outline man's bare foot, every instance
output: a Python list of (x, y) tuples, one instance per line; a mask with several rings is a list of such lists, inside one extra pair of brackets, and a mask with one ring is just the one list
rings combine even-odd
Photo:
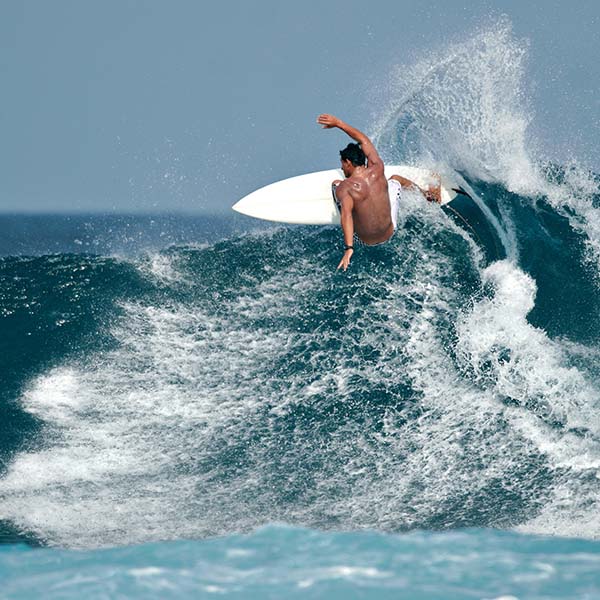
[(435, 202), (441, 204), (442, 200), (441, 195), (441, 176), (437, 173), (433, 173), (433, 177), (437, 178), (437, 183), (434, 185), (430, 185), (426, 191), (424, 191), (425, 196), (428, 201)]

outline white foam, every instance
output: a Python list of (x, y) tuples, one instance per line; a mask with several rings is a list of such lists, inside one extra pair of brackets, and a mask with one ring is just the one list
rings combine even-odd
[[(571, 222), (571, 226), (585, 234), (591, 259), (600, 268), (600, 211), (594, 207), (594, 200), (600, 193), (600, 181), (590, 170), (573, 159), (565, 169), (561, 181), (551, 174), (555, 169), (549, 162), (553, 149), (544, 151), (531, 134), (529, 126), (534, 117), (529, 100), (527, 64), (528, 42), (514, 35), (510, 21), (504, 17), (491, 26), (480, 30), (470, 37), (454, 40), (450, 47), (430, 54), (416, 64), (399, 66), (396, 72), (392, 72), (387, 90), (387, 109), (376, 125), (374, 137), (385, 159), (391, 162), (412, 162), (419, 165), (427, 165), (441, 172), (454, 169), (474, 179), (503, 185), (510, 191), (530, 198), (533, 205), (542, 197)], [(510, 258), (516, 259), (516, 246), (504, 236)]]
[[(600, 192), (598, 178), (575, 161), (557, 175), (528, 129), (533, 116), (527, 97), (527, 43), (515, 37), (508, 19), (504, 19), (427, 57), (415, 65), (403, 65), (391, 75), (388, 90), (388, 109), (376, 128), (376, 141), (387, 160), (429, 164), (437, 170), (456, 169), (471, 178), (499, 184), (523, 196), (529, 196), (533, 207), (542, 197), (588, 239), (589, 258), (600, 266), (600, 211), (593, 205)], [(491, 410), (490, 418), (509, 422), (512, 441), (489, 434), (489, 440), (503, 455), (522, 451), (512, 445), (524, 444), (542, 455), (551, 471), (558, 501), (550, 501), (540, 516), (524, 526), (528, 531), (600, 536), (600, 528), (583, 507), (594, 513), (600, 450), (599, 392), (591, 379), (569, 359), (575, 350), (579, 356), (590, 355), (590, 349), (574, 349), (572, 342), (549, 339), (544, 332), (529, 325), (526, 318), (535, 301), (536, 283), (515, 266), (518, 257), (515, 226), (511, 219), (510, 207), (499, 202), (499, 209), (504, 219), (505, 245), (512, 261), (494, 265), (481, 275), (495, 289), (491, 298), (480, 301), (458, 321), (458, 356), (480, 392), (467, 389), (459, 395), (469, 398), (481, 410)], [(424, 324), (416, 329), (415, 350), (424, 344), (416, 373), (428, 397), (443, 393), (429, 374), (434, 372), (430, 341), (432, 334)], [(497, 409), (503, 399), (511, 399), (518, 405)], [(569, 498), (582, 497), (581, 502), (564, 501), (567, 489)], [(488, 397), (491, 404), (484, 409), (481, 398)], [(565, 510), (571, 502), (573, 510)]]
[(311, 587), (316, 583), (324, 582), (329, 580), (346, 579), (353, 582), (359, 582), (364, 579), (377, 579), (390, 578), (393, 574), (390, 572), (382, 571), (373, 567), (339, 565), (321, 568), (313, 569), (309, 578), (302, 579), (297, 583), (297, 587), (303, 589)]
[(530, 143), (527, 127), (530, 120), (526, 105), (524, 83), (527, 44), (514, 36), (509, 20), (504, 19), (470, 37), (452, 41), (451, 47), (430, 54), (414, 65), (402, 65), (391, 75), (388, 110), (377, 128), (377, 141), (387, 158), (398, 159), (398, 152), (418, 160), (437, 160), (485, 181), (504, 181), (510, 190), (520, 193), (534, 193), (538, 188), (540, 177), (533, 167), (528, 147)]
[[(560, 343), (549, 339), (544, 332), (531, 326), (525, 319), (535, 299), (535, 285), (531, 278), (509, 263), (495, 263), (485, 271), (484, 277), (494, 285), (495, 293), (491, 299), (482, 300), (459, 324), (459, 353), (469, 365), (475, 378), (485, 383), (501, 399), (505, 397), (518, 400), (519, 406), (507, 406), (502, 415), (510, 423), (512, 431), (531, 444), (543, 455), (553, 473), (555, 490), (541, 514), (519, 528), (529, 532), (600, 537), (600, 520), (593, 516), (597, 485), (589, 482), (589, 473), (600, 473), (600, 421), (599, 417), (600, 399), (597, 388), (576, 368), (568, 365), (567, 355)], [(586, 510), (581, 510), (577, 505), (586, 505)], [(564, 503), (565, 493), (571, 499)]]
[[(195, 472), (194, 462), (211, 459), (210, 438), (221, 429), (235, 440), (235, 429), (249, 412), (270, 400), (273, 389), (267, 366), (285, 350), (289, 342), (286, 331), (254, 329), (244, 318), (257, 319), (263, 314), (276, 318), (286, 314), (298, 295), (318, 283), (310, 273), (303, 282), (288, 275), (274, 278), (248, 295), (241, 294), (223, 314), (209, 313), (197, 306), (156, 307), (133, 303), (123, 303), (124, 318), (112, 328), (120, 347), (115, 351), (90, 357), (89, 361), (54, 369), (33, 381), (22, 400), (24, 408), (46, 422), (47, 446), (40, 450), (18, 454), (1, 484), (0, 513), (54, 543), (76, 547), (178, 537), (202, 536), (210, 532), (243, 529), (249, 524), (231, 522), (218, 496), (229, 493), (211, 481), (215, 473)], [(255, 476), (250, 471), (247, 484)]]

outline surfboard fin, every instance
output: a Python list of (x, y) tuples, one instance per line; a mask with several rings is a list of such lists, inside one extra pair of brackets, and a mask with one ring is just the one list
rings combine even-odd
[(472, 198), (465, 190), (460, 187), (458, 188), (451, 188), (452, 191), (454, 191), (458, 194), (460, 194), (472, 199)]

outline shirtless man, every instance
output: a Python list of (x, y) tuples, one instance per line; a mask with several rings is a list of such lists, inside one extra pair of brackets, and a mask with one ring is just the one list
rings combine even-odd
[(366, 135), (332, 115), (322, 114), (316, 120), (326, 129), (339, 128), (355, 140), (359, 144), (350, 144), (340, 152), (342, 169), (346, 179), (333, 181), (335, 196), (339, 204), (341, 225), (344, 237), (345, 251), (342, 259), (337, 268), (347, 269), (354, 250), (353, 246), (354, 234), (366, 245), (381, 244), (391, 238), (396, 228), (397, 208), (397, 201), (401, 188), (412, 188), (421, 191), (428, 200), (440, 202), (440, 187), (425, 191), (409, 180), (398, 175), (394, 175), (387, 181), (384, 172), (384, 164), (372, 143)]

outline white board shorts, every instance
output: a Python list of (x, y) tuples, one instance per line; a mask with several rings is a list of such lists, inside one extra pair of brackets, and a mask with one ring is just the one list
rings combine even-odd
[(397, 180), (393, 179), (388, 179), (388, 191), (390, 203), (391, 218), (393, 223), (394, 231), (395, 231), (397, 227), (398, 215), (400, 200), (402, 193), (402, 186)]

